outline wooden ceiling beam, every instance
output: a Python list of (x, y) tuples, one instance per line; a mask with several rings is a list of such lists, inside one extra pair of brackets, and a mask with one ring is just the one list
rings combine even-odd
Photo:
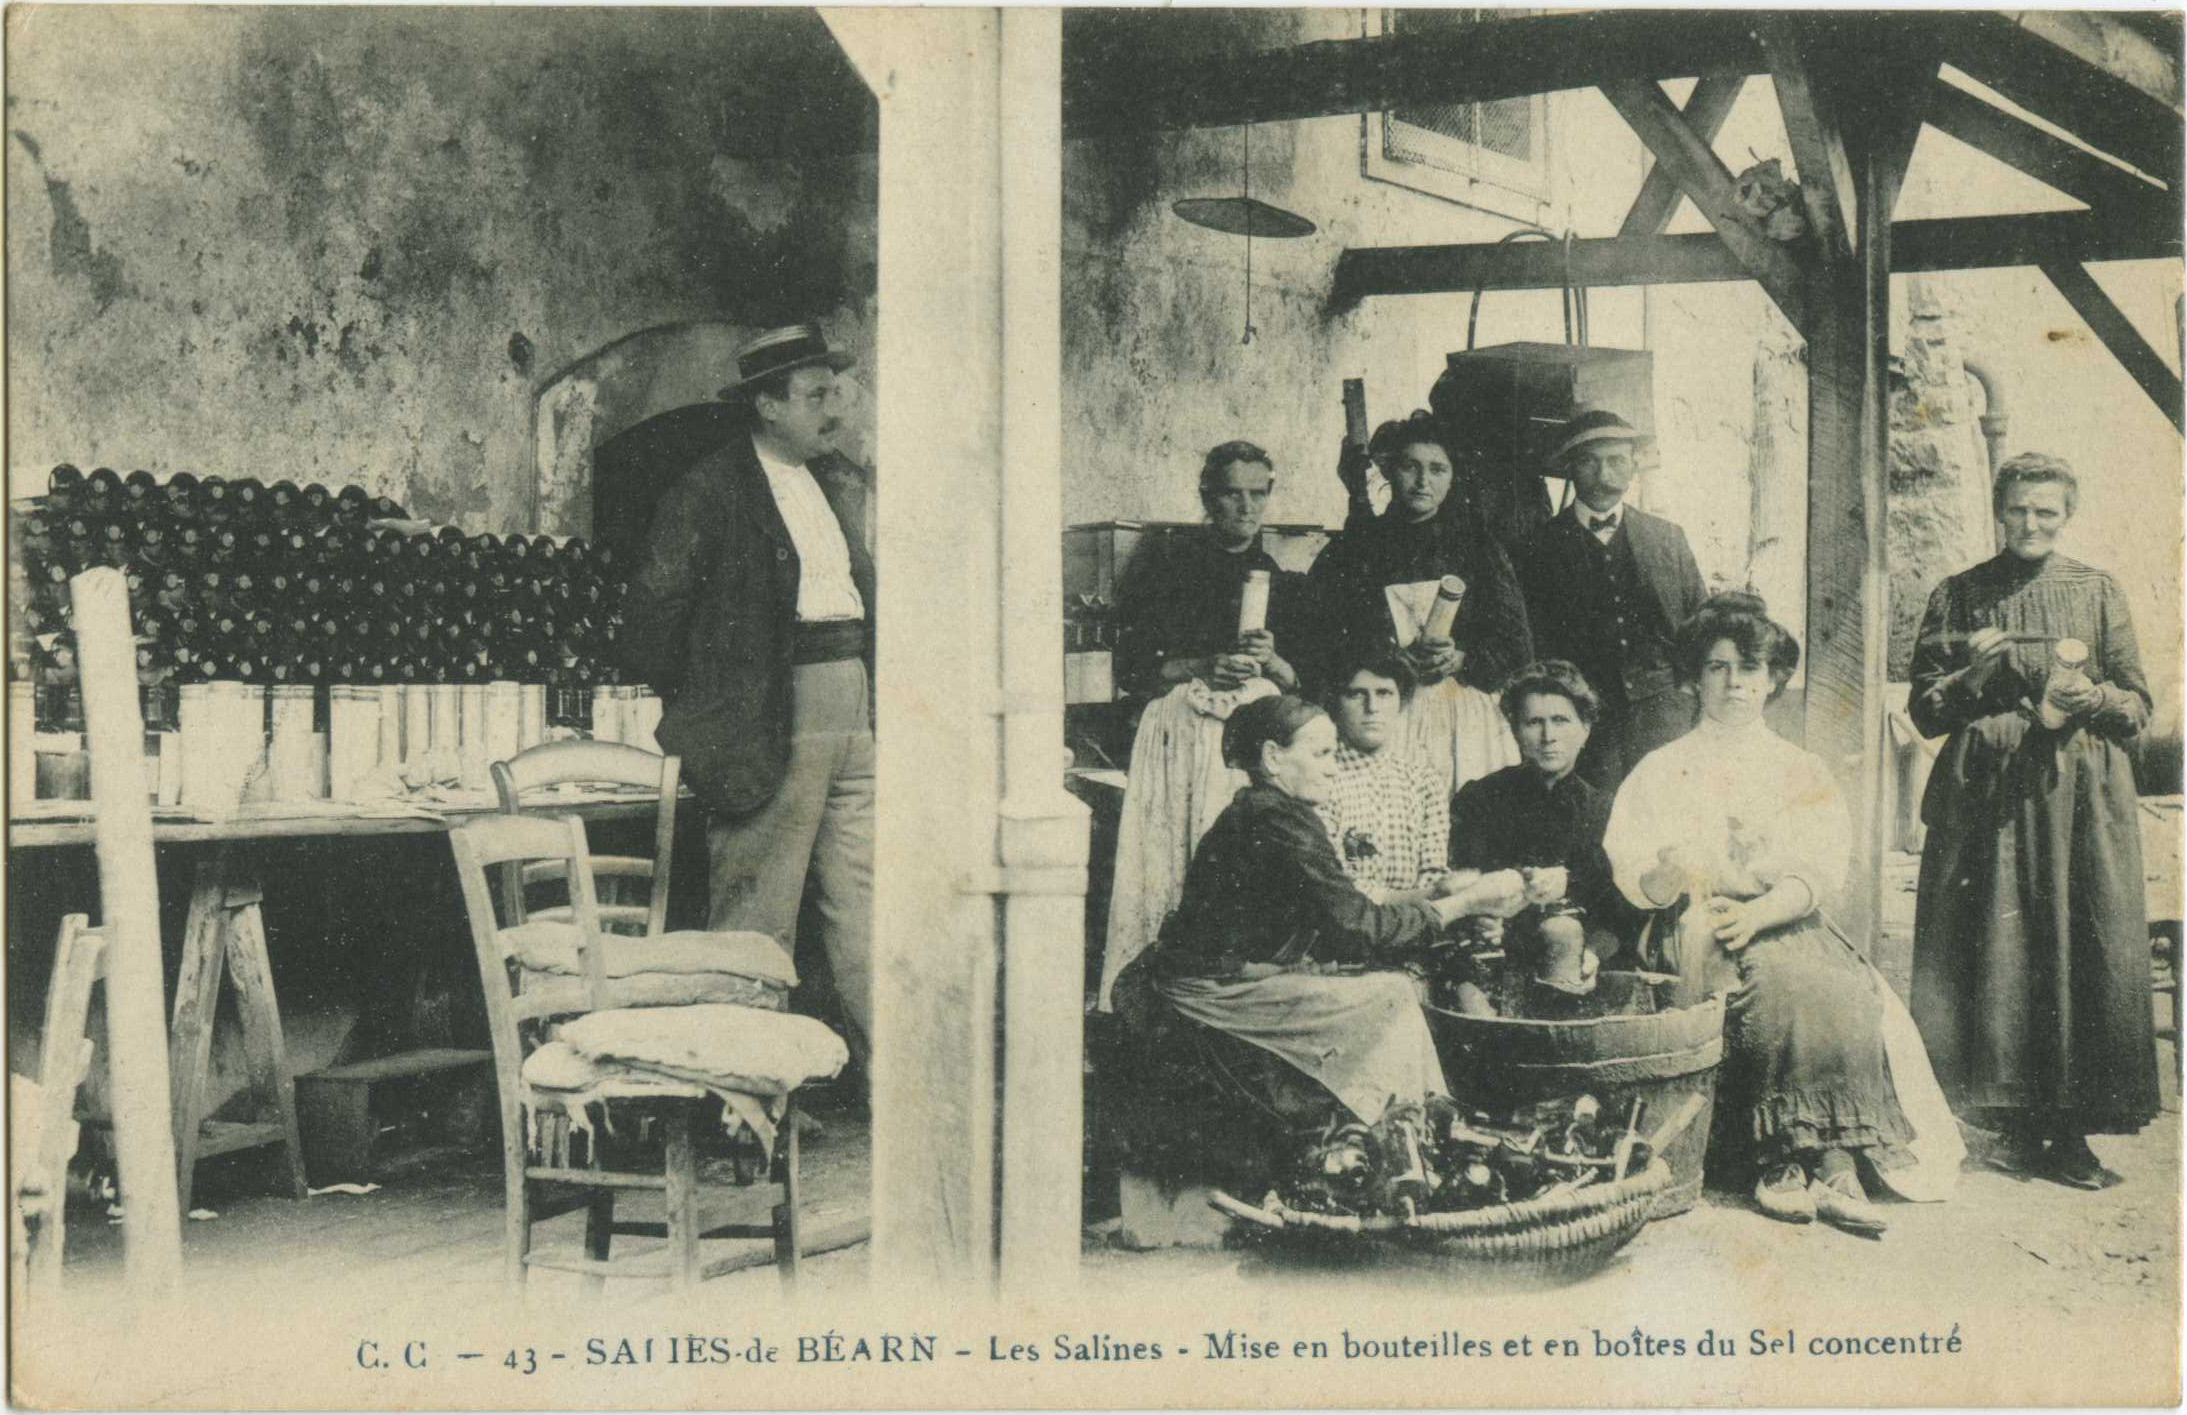
[(2153, 12), (2144, 16), (2105, 13), (2099, 10), (2060, 10), (2007, 11), (2005, 17), (2022, 29), (2070, 53), (2179, 113), (2187, 102), (2181, 70), (2182, 33), (2179, 12)]
[(1067, 138), (1107, 138), (1152, 130), (1217, 127), (1363, 113), (1407, 106), (1496, 100), (1590, 87), (1610, 78), (1656, 79), (1765, 71), (1761, 55), (1740, 12), (1654, 9), (1554, 13), (1490, 20), (1457, 32), (1384, 35), (1217, 56), (1167, 53), (1149, 40), (1153, 31), (1130, 13), (1089, 11), (1073, 19), (1066, 54), (1064, 109)]
[(1732, 176), (1707, 142), (1688, 124), (1657, 82), (1645, 78), (1603, 82), (1601, 91), (1714, 228), (1728, 250), (1776, 302), (1796, 328), (1805, 326), (1804, 272), (1791, 249), (1770, 240), (1737, 203)]
[[(1664, 234), (1685, 193), (1662, 163), (1652, 165), (1620, 228), (1620, 236), (1652, 236)], [(1714, 143), (1746, 83), (1744, 74), (1716, 74), (1699, 79), (1681, 114), (1703, 143)]]
[(2042, 261), (2040, 269), (2178, 430), (2183, 426), (2182, 381), (2080, 262), (2067, 259)]
[(2181, 112), (2174, 104), (2068, 50), (2005, 14), (1963, 10), (1937, 26), (1943, 60), (2024, 109), (2175, 188), (2180, 184), (2184, 135)]
[(2124, 212), (2140, 218), (2161, 218), (2168, 209), (2178, 221), (2179, 194), (2113, 164), (1940, 78), (1931, 88), (1927, 121), (1939, 130), (2102, 212)]
[[(2002, 268), (2046, 263), (2181, 258), (2178, 223), (2121, 221), (2081, 211), (1895, 222), (1892, 227), (1892, 271), (1899, 273)], [(1567, 276), (1566, 248), (1562, 243), (1513, 242), (1410, 247), (1367, 247), (1347, 249), (1338, 260), (1335, 295), (1341, 304), (1376, 296), (1562, 287)], [(1594, 287), (1745, 281), (1754, 276), (1718, 235), (1712, 233), (1580, 239), (1571, 244), (1569, 270), (1574, 283)]]

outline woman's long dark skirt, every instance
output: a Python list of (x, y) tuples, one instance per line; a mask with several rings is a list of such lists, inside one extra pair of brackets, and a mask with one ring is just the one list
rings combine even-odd
[(1891, 1081), (1882, 1033), (1882, 1004), (1869, 966), (1822, 916), (1813, 913), (1805, 919), (1761, 935), (1736, 956), (1740, 982), (1727, 999), (1725, 1061), (1720, 1076), (1727, 1135), (1751, 1144), (1753, 1160), (1766, 1166), (1795, 1151), (1837, 1148), (1873, 1151), (1886, 1168), (1898, 1158), (1884, 1156), (1914, 1138)]
[(2152, 1020), (2152, 959), (2146, 916), (2138, 798), (2126, 749), (2092, 732), (2051, 733), (2017, 716), (1998, 716), (1954, 734), (1936, 767), (1923, 812), (1929, 826), (1917, 897), (1912, 1011), (1953, 1108), (1970, 1120), (1995, 1127), (2064, 1128), (2080, 1133), (2134, 1133), (2154, 1118), (2160, 1106)]

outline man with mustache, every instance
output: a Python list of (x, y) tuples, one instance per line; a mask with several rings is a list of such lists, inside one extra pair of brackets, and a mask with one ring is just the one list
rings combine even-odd
[(1549, 470), (1571, 482), (1575, 498), (1566, 510), (1537, 528), (1515, 555), (1536, 646), (1542, 656), (1570, 662), (1600, 696), (1600, 713), (1579, 764), (1579, 774), (1603, 792), (1613, 793), (1640, 758), (1684, 734), (1694, 723), (1693, 699), (1677, 688), (1669, 654), (1678, 628), (1699, 609), (1707, 590), (1683, 529), (1627, 503), (1645, 437), (1613, 411), (1579, 408), (1549, 458)]
[(810, 874), (824, 949), (852, 1027), (851, 1047), (863, 1063), (871, 1030), (871, 903), (874, 826), (874, 747), (870, 709), (874, 571), (864, 540), (866, 486), (855, 467), (831, 450), (842, 425), (838, 374), (853, 363), (809, 323), (763, 333), (737, 352), (737, 380), (720, 393), (749, 414), (748, 435), (737, 436), (695, 464), (663, 497), (627, 594), (621, 657), (665, 701), (657, 738), (663, 751), (682, 756), (684, 777), (709, 811), (710, 929), (765, 932), (794, 956), (801, 903)]

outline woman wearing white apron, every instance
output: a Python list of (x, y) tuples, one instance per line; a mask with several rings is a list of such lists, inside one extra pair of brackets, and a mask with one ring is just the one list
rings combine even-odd
[[(1452, 495), (1455, 476), (1446, 433), (1428, 414), (1414, 414), (1388, 439), (1394, 450), (1387, 471), (1394, 495), (1385, 513), (1371, 520), (1355, 519), (1318, 559), (1309, 576), (1309, 592), (1320, 620), (1315, 668), (1325, 671), (1370, 639), (1394, 643), (1409, 658), (1421, 683), (1408, 714), (1407, 746), (1450, 791), (1519, 760), (1515, 742), (1492, 696), (1507, 675), (1532, 657), (1524, 604), (1509, 560), (1461, 497)], [(1454, 621), (1450, 591), (1457, 592)]]
[(1224, 764), (1222, 749), (1223, 726), (1237, 706), (1296, 685), (1298, 676), (1277, 646), (1283, 614), (1269, 615), (1271, 588), (1280, 573), (1260, 543), (1261, 524), (1274, 479), (1270, 455), (1251, 442), (1231, 441), (1210, 450), (1199, 474), (1199, 494), (1208, 519), (1204, 530), (1144, 545), (1119, 588), (1116, 681), (1122, 694), (1146, 704), (1134, 741), (1118, 836), (1098, 1006), (1108, 1011), (1115, 978), (1157, 935), (1180, 899), (1193, 848), (1245, 782), (1245, 774)]

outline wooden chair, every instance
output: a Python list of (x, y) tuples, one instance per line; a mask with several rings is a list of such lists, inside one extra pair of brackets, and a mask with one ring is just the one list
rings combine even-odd
[[(562, 784), (612, 784), (658, 791), (653, 859), (594, 855), (592, 859), (596, 896), (605, 893), (615, 896), (599, 904), (602, 925), (613, 932), (658, 936), (666, 931), (675, 819), (680, 783), (680, 759), (617, 743), (575, 739), (538, 745), (490, 767), (502, 812), (520, 814), (523, 794)], [(561, 878), (560, 862), (547, 861), (507, 875), (503, 889), (529, 891), (532, 885)], [(524, 900), (511, 896), (504, 903), (521, 909)], [(643, 904), (632, 904), (627, 895), (642, 895)]]
[[(699, 1176), (693, 1136), (694, 1119), (719, 1113), (721, 1098), (708, 1088), (629, 1068), (586, 1095), (585, 1100), (646, 1113), (661, 1120), (666, 1152), (661, 1174), (644, 1174), (603, 1169), (598, 1142), (587, 1144), (585, 1166), (574, 1164), (571, 1129), (588, 1130), (582, 1101), (574, 1105), (527, 1083), (527, 1066), (538, 1056), (538, 1033), (548, 1019), (585, 1013), (620, 1017), (640, 1010), (603, 1008), (609, 985), (600, 915), (592, 887), (594, 868), (581, 819), (495, 815), (469, 821), (450, 836), (482, 976), (499, 1090), (506, 1186), (506, 1277), (520, 1285), (532, 1266), (579, 1272), (593, 1292), (610, 1276), (667, 1278), (682, 1289), (738, 1265), (733, 1258), (701, 1266), (700, 1240), (723, 1238), (772, 1238), (777, 1268), (786, 1284), (795, 1278), (800, 1256), (800, 1176), (795, 1083), (784, 1085), (769, 1178), (782, 1189), (769, 1224), (698, 1225)], [(565, 921), (578, 943), (583, 1003), (571, 1007), (567, 992), (527, 994), (512, 982), (513, 962), (542, 919), (542, 910), (507, 921), (498, 911), (489, 871), (544, 862), (555, 864), (570, 887)], [(533, 1224), (577, 1208), (587, 1210), (584, 1259), (549, 1259), (530, 1251)], [(610, 1244), (616, 1234), (666, 1238), (667, 1262), (652, 1264), (610, 1263)], [(655, 1189), (665, 1195), (665, 1223), (616, 1220), (616, 1196), (628, 1189)], [(814, 1024), (808, 1020), (739, 1008), (766, 1025)], [(535, 1158), (531, 1126), (538, 1121), (540, 1158)], [(674, 1011), (665, 1007), (644, 1010), (649, 1016)]]
[[(668, 930), (666, 926), (680, 776), (680, 759), (621, 744), (576, 739), (540, 745), (490, 767), (504, 814), (553, 809), (536, 795), (545, 788), (566, 784), (607, 784), (655, 791), (654, 858), (590, 855), (595, 905), (604, 932), (645, 942), (611, 942), (617, 962), (609, 969), (611, 1005), (654, 1005), (662, 998), (631, 975), (712, 967), (720, 974), (703, 999), (785, 1011), (798, 978), (790, 953), (767, 935), (742, 931)], [(510, 921), (569, 921), (570, 903), (538, 904), (540, 891), (553, 888), (569, 899), (565, 862), (544, 860), (503, 870), (500, 883), (504, 918)]]
[(104, 934), (89, 927), (87, 915), (75, 914), (62, 918), (47, 998), (36, 1096), (28, 1097), (30, 1114), (16, 1119), (22, 1141), (12, 1153), (14, 1188), (10, 1227), (11, 1286), (16, 1293), (54, 1291), (62, 1272), (67, 1176), (80, 1134), (74, 1111), (77, 1092), (93, 1058), (94, 1044), (86, 1034), (93, 986), (103, 978)]

